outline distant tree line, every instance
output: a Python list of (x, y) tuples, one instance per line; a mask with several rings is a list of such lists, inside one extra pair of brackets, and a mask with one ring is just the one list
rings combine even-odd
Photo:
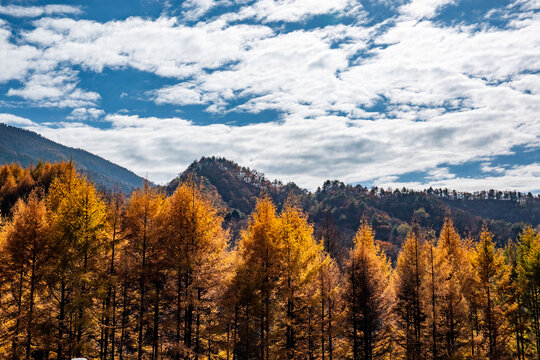
[(337, 244), (336, 230), (329, 221), (316, 232), (296, 199), (291, 196), (279, 210), (268, 195), (261, 195), (234, 245), (223, 226), (224, 214), (194, 180), (186, 178), (170, 196), (147, 184), (126, 198), (120, 193), (102, 194), (69, 163), (61, 164), (46, 188), (36, 186), (16, 201), (9, 216), (3, 219), (0, 234), (0, 359), (69, 359), (82, 356), (91, 359), (408, 359), (540, 359), (540, 236), (532, 227), (526, 227), (515, 240), (498, 249), (486, 224), (478, 238), (460, 236), (448, 214), (439, 233), (423, 228), (417, 218), (405, 227), (405, 239), (393, 265), (367, 217), (360, 221), (350, 249), (345, 250)]

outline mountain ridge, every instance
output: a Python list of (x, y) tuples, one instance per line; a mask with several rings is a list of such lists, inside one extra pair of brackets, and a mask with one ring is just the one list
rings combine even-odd
[(85, 172), (98, 186), (109, 190), (118, 187), (125, 192), (129, 192), (137, 187), (142, 185), (143, 178), (129, 170), (99, 156), (79, 148), (74, 148), (63, 145), (46, 138), (34, 132), (5, 124), (0, 123), (0, 164), (9, 163), (19, 163), (24, 167), (35, 164), (41, 160), (52, 162), (57, 162), (66, 161), (72, 159), (79, 170)]
[(332, 228), (345, 246), (351, 245), (354, 234), (362, 218), (367, 218), (375, 230), (378, 239), (386, 243), (385, 246), (399, 248), (405, 238), (411, 218), (416, 218), (421, 226), (439, 231), (442, 226), (445, 217), (448, 213), (453, 217), (458, 230), (464, 234), (478, 235), (485, 221), (495, 231), (497, 243), (503, 244), (509, 238), (514, 239), (526, 224), (540, 226), (540, 197), (513, 191), (500, 191), (490, 190), (471, 193), (429, 188), (422, 191), (407, 189), (383, 189), (376, 187), (369, 189), (360, 185), (349, 185), (337, 180), (327, 180), (315, 191), (311, 192), (292, 183), (285, 184), (277, 180), (272, 181), (266, 178), (263, 173), (242, 166), (230, 160), (217, 157), (203, 157), (190, 165), (164, 188), (171, 195), (180, 182), (193, 179), (211, 195), (219, 198), (229, 226), (234, 230), (244, 226), (248, 216), (254, 208), (258, 197), (265, 194), (271, 197), (279, 210), (291, 195), (302, 207), (315, 227), (315, 231), (321, 236)]

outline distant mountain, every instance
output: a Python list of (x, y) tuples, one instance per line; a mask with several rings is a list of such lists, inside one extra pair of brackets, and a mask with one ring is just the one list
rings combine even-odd
[(501, 192), (493, 190), (473, 193), (461, 193), (444, 189), (430, 189), (423, 191), (404, 189), (391, 190), (375, 188), (369, 189), (360, 185), (348, 185), (338, 181), (327, 181), (314, 192), (310, 192), (292, 183), (284, 184), (279, 181), (270, 181), (262, 173), (239, 165), (227, 159), (211, 157), (203, 157), (199, 161), (195, 161), (165, 188), (170, 195), (183, 180), (195, 179), (209, 193), (218, 198), (226, 214), (226, 219), (234, 234), (238, 235), (237, 229), (244, 225), (249, 214), (254, 209), (257, 197), (263, 194), (269, 195), (280, 209), (291, 193), (307, 213), (319, 236), (323, 235), (337, 237), (342, 247), (349, 246), (362, 217), (366, 217), (374, 227), (376, 235), (389, 254), (396, 253), (405, 237), (411, 220), (414, 216), (422, 227), (439, 231), (447, 212), (451, 214), (458, 229), (463, 235), (479, 233), (483, 222), (487, 221), (491, 229), (495, 232), (497, 241), (502, 244), (509, 238), (515, 238), (526, 223), (535, 227), (540, 224), (540, 198), (532, 195), (515, 192)]
[(101, 188), (112, 189), (116, 186), (123, 191), (128, 192), (141, 185), (143, 180), (133, 172), (100, 157), (83, 150), (69, 147), (59, 144), (43, 137), (36, 133), (26, 130), (6, 125), (0, 123), (0, 164), (16, 162), (26, 167), (31, 164), (35, 164), (40, 160), (52, 162), (66, 161), (71, 158), (76, 164), (77, 168), (83, 172)]

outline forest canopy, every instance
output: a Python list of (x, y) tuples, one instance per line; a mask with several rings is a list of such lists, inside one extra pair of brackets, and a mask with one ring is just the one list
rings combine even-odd
[(3, 219), (0, 231), (0, 359), (68, 359), (82, 357), (90, 359), (494, 359), (539, 359), (540, 342), (540, 233), (528, 225), (504, 243), (495, 243), (492, 224), (484, 221), (478, 235), (458, 231), (451, 212), (444, 214), (440, 231), (424, 225), (421, 211), (400, 227), (403, 237), (393, 259), (387, 242), (381, 240), (372, 218), (361, 215), (350, 244), (343, 244), (333, 225), (316, 226), (305, 209), (303, 195), (289, 196), (279, 205), (269, 193), (256, 197), (253, 210), (234, 230), (227, 226), (227, 211), (195, 177), (180, 179), (170, 194), (148, 183), (128, 196), (118, 192), (102, 193), (70, 163), (44, 164), (25, 169), (11, 164), (0, 169)]

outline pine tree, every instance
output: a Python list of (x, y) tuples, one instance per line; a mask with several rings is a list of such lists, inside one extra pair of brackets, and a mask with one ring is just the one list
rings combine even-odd
[(320, 354), (318, 358), (332, 360), (340, 341), (339, 337), (342, 332), (343, 322), (343, 305), (343, 293), (343, 288), (341, 272), (335, 260), (330, 257), (325, 251), (320, 254), (320, 269), (318, 277), (318, 283), (320, 298), (320, 317), (319, 321), (320, 331)]
[(275, 207), (269, 197), (263, 197), (257, 201), (256, 209), (250, 217), (247, 229), (243, 232), (238, 245), (238, 263), (232, 283), (237, 300), (237, 336), (233, 347), (234, 359), (240, 359), (257, 358), (267, 360), (271, 358), (270, 352), (274, 351), (276, 338), (272, 325), (275, 321), (278, 307), (276, 299), (277, 286), (280, 278), (281, 260), (280, 256), (281, 244), (279, 240), (280, 224)]

